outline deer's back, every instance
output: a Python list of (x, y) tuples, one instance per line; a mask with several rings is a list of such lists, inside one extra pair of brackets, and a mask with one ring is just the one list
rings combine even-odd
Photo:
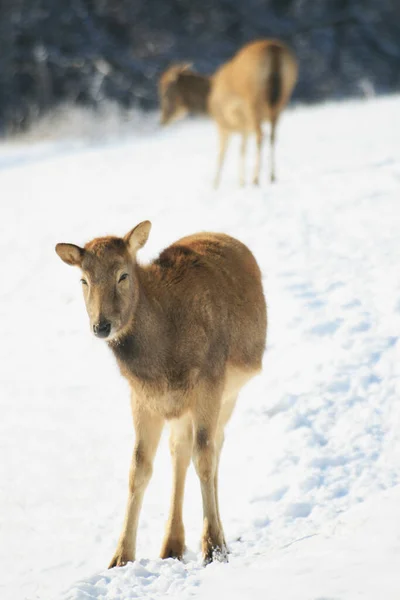
[[(272, 117), (271, 107), (268, 101), (268, 80), (273, 70), (278, 68), (281, 81), (281, 87), (278, 100), (274, 109), (277, 115), (287, 103), (293, 90), (297, 77), (297, 63), (291, 51), (281, 42), (277, 40), (260, 40), (244, 46), (231, 60), (220, 67), (213, 76), (209, 105), (210, 112), (221, 125), (229, 129), (241, 131), (245, 130), (254, 131), (254, 120), (253, 116), (255, 111), (261, 120), (268, 120)], [(274, 53), (279, 57), (274, 59)]]
[(211, 365), (224, 367), (227, 362), (240, 366), (256, 369), (260, 368), (265, 343), (266, 321), (266, 308), (262, 287), (260, 270), (254, 257), (248, 248), (239, 241), (224, 234), (203, 233), (182, 238), (162, 252), (154, 264), (162, 285), (167, 286), (170, 293), (169, 320), (175, 324), (174, 330), (178, 331), (175, 347), (183, 348), (206, 369)]

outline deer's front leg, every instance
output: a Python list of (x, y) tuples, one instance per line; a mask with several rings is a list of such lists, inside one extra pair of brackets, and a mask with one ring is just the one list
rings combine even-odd
[(161, 558), (167, 558), (171, 557), (182, 559), (185, 548), (185, 537), (182, 516), (183, 501), (185, 481), (188, 468), (191, 460), (193, 443), (192, 421), (190, 415), (187, 414), (182, 417), (171, 422), (170, 448), (173, 466), (173, 486), (170, 513), (165, 536), (161, 551)]
[(154, 414), (149, 412), (140, 405), (137, 399), (132, 398), (132, 407), (136, 438), (130, 470), (128, 499), (124, 522), (117, 548), (109, 567), (122, 566), (135, 559), (137, 530), (140, 511), (144, 493), (151, 477), (154, 457), (158, 446), (163, 426), (163, 419)]
[(221, 177), (221, 174), (225, 158), (228, 143), (230, 135), (226, 130), (220, 127), (219, 130), (219, 151), (217, 163), (217, 169), (216, 174), (214, 180), (214, 188), (217, 189), (219, 185)]

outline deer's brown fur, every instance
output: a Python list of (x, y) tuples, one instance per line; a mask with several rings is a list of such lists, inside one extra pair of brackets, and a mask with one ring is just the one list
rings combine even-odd
[(295, 57), (285, 44), (277, 40), (260, 40), (244, 46), (231, 60), (224, 64), (209, 79), (190, 70), (189, 65), (173, 65), (160, 77), (159, 90), (162, 113), (161, 123), (165, 124), (189, 112), (198, 113), (208, 113), (216, 122), (219, 132), (220, 146), (217, 169), (214, 184), (218, 187), (228, 141), (231, 134), (237, 132), (242, 134), (240, 177), (240, 184), (244, 184), (244, 165), (248, 136), (255, 133), (257, 144), (257, 155), (253, 182), (258, 184), (261, 160), (262, 136), (262, 121), (269, 121), (271, 125), (270, 142), (270, 180), (275, 181), (275, 163), (274, 154), (276, 125), (279, 115), (288, 102), (297, 79), (298, 66)]
[(239, 391), (246, 381), (260, 371), (266, 336), (266, 309), (258, 265), (248, 248), (240, 242), (224, 234), (202, 233), (183, 238), (165, 249), (156, 260), (145, 266), (138, 265), (135, 252), (146, 242), (150, 227), (149, 221), (140, 224), (123, 238), (110, 237), (94, 239), (83, 248), (69, 244), (57, 244), (56, 251), (65, 262), (81, 267), (86, 305), (94, 332), (106, 339), (118, 362), (121, 372), (130, 384), (132, 409), (136, 438), (131, 465), (128, 502), (124, 524), (118, 546), (110, 567), (134, 560), (138, 520), (144, 492), (152, 473), (152, 464), (165, 420), (171, 423), (170, 446), (174, 473), (171, 509), (161, 553), (162, 557), (182, 557), (184, 550), (184, 531), (182, 519), (182, 504), (186, 472), (192, 457), (200, 480), (204, 508), (203, 553), (206, 561), (212, 560), (215, 553), (225, 554), (226, 546), (218, 508), (218, 461), (223, 442), (224, 426), (231, 416)]

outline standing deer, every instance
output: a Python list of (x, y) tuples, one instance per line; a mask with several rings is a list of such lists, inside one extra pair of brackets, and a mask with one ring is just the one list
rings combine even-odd
[(117, 548), (109, 567), (121, 566), (135, 559), (137, 527), (143, 496), (152, 473), (152, 465), (165, 420), (171, 424), (170, 447), (173, 465), (173, 486), (172, 501), (161, 556), (182, 558), (185, 547), (182, 507), (186, 473), (192, 457), (201, 485), (204, 521), (202, 547), (205, 564), (215, 557), (226, 558), (227, 549), (218, 507), (218, 466), (224, 438), (224, 428), (232, 414), (239, 391), (248, 380), (260, 371), (266, 336), (266, 309), (259, 268), (253, 255), (241, 242), (224, 234), (200, 233), (183, 238), (166, 248), (157, 259), (145, 266), (138, 264), (135, 254), (146, 243), (151, 227), (150, 221), (143, 221), (122, 238), (109, 236), (94, 239), (82, 248), (72, 244), (57, 244), (56, 252), (65, 263), (81, 267), (84, 297), (92, 331), (97, 337), (105, 339), (115, 356), (122, 374), (129, 381), (134, 425), (136, 436), (130, 471), (128, 500), (124, 524)]
[(270, 176), (271, 182), (275, 181), (275, 131), (279, 115), (289, 100), (297, 79), (298, 69), (297, 62), (292, 52), (282, 42), (275, 40), (261, 40), (246, 45), (228, 62), (222, 65), (211, 78), (200, 75), (190, 70), (190, 64), (180, 64), (172, 66), (160, 77), (159, 92), (162, 112), (161, 123), (166, 124), (188, 113), (208, 114), (215, 120), (218, 127), (220, 144), (214, 187), (218, 187), (229, 138), (232, 133), (238, 132), (242, 134), (240, 171), (240, 186), (245, 184), (245, 157), (248, 137), (251, 133), (256, 135), (257, 153), (253, 182), (258, 186), (261, 160), (261, 151), (263, 139), (262, 122), (269, 121), (271, 125), (270, 136)]

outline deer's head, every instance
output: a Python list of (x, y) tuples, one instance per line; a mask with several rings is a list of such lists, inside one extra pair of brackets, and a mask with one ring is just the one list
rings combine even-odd
[(189, 109), (185, 102), (181, 88), (181, 78), (182, 74), (187, 73), (192, 64), (179, 64), (172, 66), (163, 73), (159, 82), (159, 95), (161, 107), (161, 124), (165, 125), (184, 116), (188, 113)]
[(81, 270), (81, 283), (92, 332), (98, 337), (110, 341), (119, 337), (127, 328), (133, 319), (139, 296), (138, 281), (136, 271), (136, 253), (147, 241), (151, 226), (150, 221), (143, 221), (122, 238), (109, 236), (95, 239), (87, 243), (83, 248), (73, 244), (60, 243), (56, 245), (56, 252), (63, 261), (69, 265), (78, 266)]

